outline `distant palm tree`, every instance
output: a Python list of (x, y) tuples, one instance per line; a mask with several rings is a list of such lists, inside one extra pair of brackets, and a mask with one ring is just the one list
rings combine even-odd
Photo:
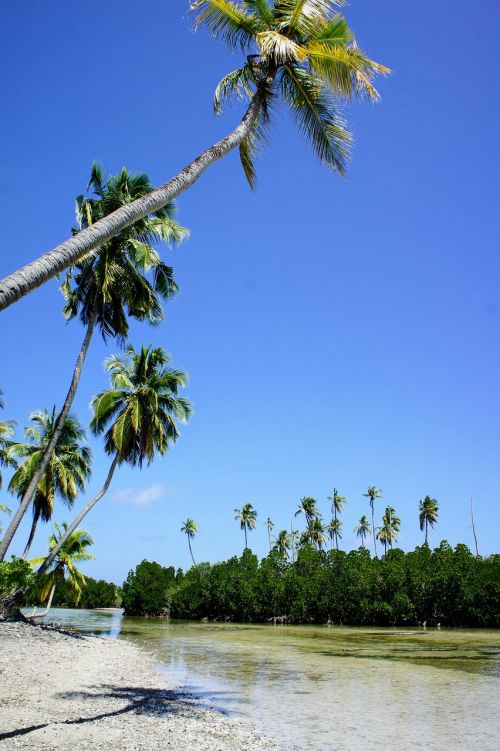
[(190, 554), (193, 562), (193, 566), (197, 566), (193, 555), (191, 544), (191, 541), (195, 536), (198, 530), (198, 527), (195, 521), (189, 518), (182, 524), (181, 531), (187, 535)]
[(401, 521), (399, 517), (397, 516), (393, 507), (387, 506), (382, 519), (384, 527), (386, 531), (385, 538), (392, 549), (393, 543), (397, 541), (397, 537), (400, 531)]
[(387, 545), (389, 541), (388, 538), (388, 532), (386, 526), (381, 526), (383, 527), (378, 527), (376, 533), (376, 538), (381, 542), (384, 547), (384, 554), (386, 554), (387, 550)]
[(348, 502), (348, 498), (340, 495), (338, 490), (335, 487), (332, 494), (333, 495), (326, 498), (331, 502), (332, 513), (335, 520), (337, 519), (337, 515), (343, 511), (344, 505)]
[(315, 518), (311, 523), (308, 530), (309, 537), (311, 542), (320, 550), (321, 550), (325, 542), (324, 532), (324, 528), (322, 523), (319, 518)]
[(92, 508), (107, 492), (117, 466), (124, 463), (141, 468), (144, 462), (151, 463), (156, 455), (163, 456), (179, 436), (177, 421), (186, 422), (191, 413), (190, 403), (178, 395), (179, 388), (187, 384), (187, 373), (166, 366), (170, 358), (163, 348), (142, 347), (138, 352), (130, 345), (126, 348), (124, 357), (110, 357), (105, 362), (105, 367), (111, 375), (111, 389), (100, 393), (92, 399), (91, 404), (94, 414), (91, 423), (91, 429), (96, 436), (105, 432), (105, 452), (113, 457), (106, 479), (102, 488), (84, 507), (73, 521), (66, 532), (39, 569), (39, 575), (43, 574), (51, 564), (60, 547)]
[(269, 516), (264, 524), (267, 526), (269, 545), (270, 550), (272, 550), (271, 533), (274, 527), (274, 523), (270, 517)]
[[(49, 539), (49, 551), (54, 551), (58, 546), (58, 551), (48, 572), (38, 580), (38, 597), (40, 604), (46, 606), (45, 614), (50, 609), (57, 583), (68, 576), (67, 580), (75, 598), (75, 605), (79, 602), (82, 589), (86, 583), (85, 576), (75, 567), (75, 562), (93, 559), (95, 556), (87, 552), (87, 549), (93, 545), (93, 540), (89, 533), (82, 529), (76, 529), (67, 536), (65, 541), (61, 546), (59, 544), (68, 531), (68, 525), (64, 522), (61, 526), (55, 524), (53, 533)], [(31, 565), (36, 566), (43, 562), (45, 555), (30, 561)]]
[(382, 498), (382, 490), (381, 490), (375, 486), (369, 486), (367, 492), (362, 495), (369, 498), (370, 505), (372, 518), (372, 529), (374, 548), (375, 555), (377, 558), (376, 536), (376, 532), (374, 514), (374, 503), (376, 499)]
[(371, 530), (368, 520), (366, 516), (363, 514), (354, 530), (356, 532), (357, 536), (361, 538), (361, 545), (364, 549), (364, 541)]
[(421, 531), (425, 530), (425, 542), (427, 545), (428, 537), (428, 527), (433, 528), (438, 521), (439, 509), (439, 505), (437, 500), (427, 495), (424, 499), (419, 502), (419, 522)]
[(278, 535), (275, 539), (274, 548), (279, 553), (284, 556), (288, 556), (291, 544), (291, 540), (290, 533), (287, 532), (287, 530), (281, 530)]
[(235, 508), (235, 520), (239, 521), (240, 527), (244, 532), (245, 538), (245, 549), (248, 549), (247, 536), (247, 530), (250, 531), (255, 528), (257, 512), (253, 507), (251, 503), (247, 503), (240, 509)]
[[(52, 518), (56, 496), (69, 508), (72, 507), (79, 491), (83, 491), (91, 472), (91, 456), (90, 447), (81, 444), (85, 438), (85, 432), (78, 420), (70, 415), (64, 422), (57, 442), (46, 468), (41, 477), (33, 498), (33, 520), (29, 537), (21, 558), (26, 558), (31, 547), (39, 519), (46, 523)], [(51, 440), (57, 423), (57, 413), (54, 405), (51, 413), (46, 410), (34, 412), (29, 417), (33, 424), (25, 429), (26, 442), (14, 444), (11, 451), (23, 459), (12, 476), (9, 485), (9, 491), (22, 499), (41, 461), (47, 446)]]
[(338, 540), (342, 538), (342, 532), (343, 524), (341, 520), (337, 518), (337, 519), (334, 518), (325, 528), (325, 530), (328, 534), (330, 538), (332, 546), (333, 548), (333, 542), (335, 539), (336, 548), (338, 551), (339, 547)]
[(302, 513), (305, 517), (306, 523), (309, 529), (314, 519), (319, 519), (321, 516), (317, 508), (317, 502), (315, 498), (309, 497), (304, 497), (300, 500), (298, 509), (295, 513), (295, 518)]

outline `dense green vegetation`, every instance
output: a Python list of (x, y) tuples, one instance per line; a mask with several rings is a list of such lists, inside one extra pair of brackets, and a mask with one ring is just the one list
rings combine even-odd
[[(77, 607), (86, 609), (116, 607), (120, 607), (122, 603), (122, 595), (121, 588), (115, 584), (102, 580), (97, 580), (87, 576), (85, 586), (83, 587)], [(66, 579), (62, 579), (57, 585), (52, 605), (55, 607), (75, 607), (74, 597), (74, 593), (70, 585)]]
[(365, 547), (347, 552), (318, 550), (310, 545), (303, 545), (293, 563), (275, 549), (261, 561), (247, 548), (242, 555), (214, 565), (203, 563), (185, 572), (143, 561), (128, 577), (123, 589), (123, 604), (127, 613), (155, 615), (169, 611), (171, 617), (182, 619), (208, 619), (240, 621), (362, 625), (426, 625), (500, 627), (500, 554), (484, 558), (473, 555), (466, 545), (460, 544), (453, 549), (444, 541), (434, 550), (425, 544), (408, 553), (400, 549), (389, 550), (382, 558), (373, 558)]

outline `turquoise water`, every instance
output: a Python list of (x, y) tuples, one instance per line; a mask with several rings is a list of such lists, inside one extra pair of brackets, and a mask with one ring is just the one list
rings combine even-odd
[(156, 655), (160, 671), (165, 672), (175, 686), (199, 693), (203, 700), (237, 717), (251, 718), (264, 732), (283, 742), (284, 747), (308, 751), (371, 751), (383, 747), (400, 751), (447, 750), (494, 751), (500, 747), (500, 723), (498, 717), (500, 690), (500, 632), (483, 630), (436, 630), (291, 626), (271, 626), (175, 622), (101, 614), (90, 611), (53, 610), (50, 617), (69, 628), (132, 640)]

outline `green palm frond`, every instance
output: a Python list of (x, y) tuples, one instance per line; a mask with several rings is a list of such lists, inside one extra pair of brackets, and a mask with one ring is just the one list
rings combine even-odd
[(191, 12), (195, 13), (195, 29), (205, 25), (214, 38), (221, 39), (232, 49), (239, 48), (243, 51), (248, 50), (254, 39), (255, 34), (265, 28), (263, 23), (257, 16), (248, 14), (236, 3), (225, 0), (197, 0), (190, 5)]
[(243, 67), (233, 71), (228, 74), (220, 81), (215, 90), (213, 107), (216, 114), (220, 114), (222, 111), (223, 103), (228, 100), (233, 96), (241, 100), (245, 94), (250, 100), (255, 92), (255, 84), (251, 67), (247, 62)]
[(320, 80), (299, 66), (287, 66), (283, 70), (281, 81), (283, 96), (291, 108), (300, 130), (304, 132), (311, 144), (319, 159), (343, 175), (349, 159), (352, 141), (352, 137), (344, 121), (337, 112), (334, 104), (322, 89)]

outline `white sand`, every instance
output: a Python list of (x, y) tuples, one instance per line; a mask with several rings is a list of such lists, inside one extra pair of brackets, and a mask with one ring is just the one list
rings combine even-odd
[(150, 654), (127, 642), (67, 634), (26, 624), (0, 623), (0, 748), (4, 751), (12, 749), (36, 749), (40, 751), (94, 751), (111, 748), (138, 751), (151, 751), (169, 749), (207, 751), (278, 751), (280, 747), (269, 739), (259, 737), (249, 724), (234, 720), (207, 706), (198, 697), (168, 687), (165, 677), (156, 672), (154, 659)]

